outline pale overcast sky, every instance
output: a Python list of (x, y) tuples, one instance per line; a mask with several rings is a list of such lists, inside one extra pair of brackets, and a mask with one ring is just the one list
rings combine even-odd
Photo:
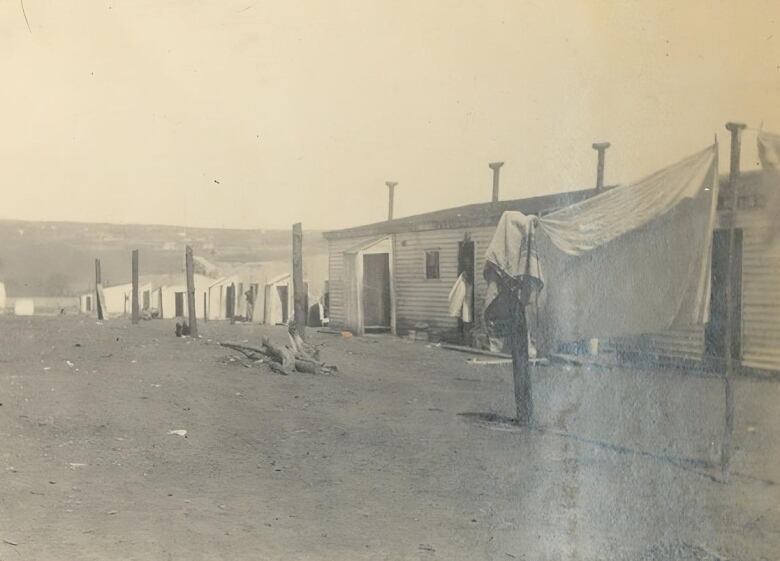
[[(0, 2), (0, 163), (2, 170), (1, 218), (149, 223), (258, 228), (285, 227), (298, 220), (309, 228), (337, 228), (384, 219), (386, 209), (385, 179), (397, 180), (396, 216), (489, 200), (491, 177), (487, 162), (503, 159), (502, 198), (515, 198), (593, 185), (595, 172), (594, 141), (609, 140), (606, 182), (630, 182), (705, 146), (719, 133), (723, 172), (727, 165), (724, 121), (735, 119), (780, 132), (780, 2), (660, 1), (656, 2), (380, 0), (325, 1), (185, 0), (105, 1), (24, 0), (29, 29), (18, 0)], [(754, 132), (745, 134), (744, 170), (755, 165)]]

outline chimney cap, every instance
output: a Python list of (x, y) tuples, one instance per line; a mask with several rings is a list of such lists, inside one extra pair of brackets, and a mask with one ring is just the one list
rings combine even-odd
[(503, 166), (504, 164), (504, 162), (499, 161), (497, 162), (492, 162), (488, 164), (490, 169), (496, 170)]
[(611, 146), (610, 142), (598, 142), (592, 144), (592, 148), (596, 150), (604, 150), (610, 147)]
[(399, 183), (396, 181), (386, 181), (385, 184), (389, 187), (394, 187)]
[(730, 131), (746, 129), (746, 124), (738, 122), (727, 122), (725, 126), (726, 129)]

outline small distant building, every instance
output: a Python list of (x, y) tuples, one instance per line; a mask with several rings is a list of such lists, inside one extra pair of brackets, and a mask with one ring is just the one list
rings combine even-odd
[[(104, 316), (109, 317), (127, 316), (132, 313), (132, 283), (124, 283), (124, 284), (108, 286), (103, 288), (105, 310), (103, 310)], [(93, 291), (79, 296), (79, 309), (81, 313), (91, 314), (96, 312), (96, 296), (93, 289)], [(146, 310), (150, 308), (151, 302), (152, 285), (150, 281), (142, 282), (139, 286), (139, 310)]]
[[(169, 319), (188, 315), (187, 307), (186, 280), (184, 273), (161, 275), (144, 275), (139, 278), (139, 310), (148, 312), (161, 318)], [(130, 315), (132, 311), (132, 283), (124, 283), (103, 288), (105, 304), (104, 316), (109, 318)], [(196, 297), (196, 312), (201, 318), (205, 308), (206, 296), (209, 284), (214, 280), (197, 273), (194, 277)], [(95, 289), (79, 296), (78, 301), (81, 313), (93, 315), (97, 313)]]
[(92, 314), (95, 310), (95, 306), (94, 304), (96, 296), (93, 290), (93, 292), (83, 294), (79, 296), (79, 307), (80, 313), (85, 314)]
[(47, 316), (69, 314), (77, 312), (79, 307), (79, 297), (65, 296), (53, 297), (49, 296), (21, 297), (16, 297), (8, 296), (6, 300), (7, 309), (11, 310), (15, 315), (26, 316)]
[(263, 293), (261, 289), (264, 285), (264, 276), (257, 274), (244, 274), (236, 273), (216, 280), (208, 287), (208, 319), (213, 320), (225, 320), (239, 317), (245, 319), (249, 317), (250, 305), (246, 293), (251, 290), (252, 296), (252, 322), (263, 322)]
[(31, 316), (35, 315), (35, 307), (34, 300), (29, 298), (17, 298), (14, 302), (14, 314), (17, 316)]
[[(292, 319), (294, 306), (294, 292), (291, 272), (282, 272), (288, 265), (279, 263), (253, 263), (236, 266), (229, 274), (213, 282), (208, 289), (208, 319), (213, 320), (227, 320), (236, 318), (247, 319), (250, 304), (246, 296), (251, 292), (253, 303), (252, 322), (274, 325), (287, 323)], [(324, 260), (314, 255), (309, 261), (304, 274), (308, 273), (317, 278), (324, 276)], [(307, 306), (319, 302), (321, 295), (309, 281), (309, 277), (305, 275), (306, 298)]]
[[(186, 276), (181, 272), (180, 274), (162, 275), (155, 277), (151, 277), (152, 291), (150, 300), (151, 308), (156, 310), (159, 317), (165, 319), (188, 316), (187, 291)], [(197, 317), (203, 317), (209, 285), (214, 281), (210, 278), (196, 273), (193, 278), (195, 290), (195, 309)]]

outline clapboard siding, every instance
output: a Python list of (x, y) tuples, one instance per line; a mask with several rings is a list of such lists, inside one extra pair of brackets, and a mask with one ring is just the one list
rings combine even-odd
[(329, 314), (330, 324), (335, 327), (344, 327), (346, 320), (344, 294), (344, 251), (351, 249), (363, 243), (367, 243), (377, 238), (367, 237), (357, 238), (335, 239), (329, 240), (329, 260), (328, 264), (329, 278)]
[[(780, 370), (780, 244), (767, 244), (768, 227), (762, 214), (752, 211), (739, 212), (736, 227), (743, 229), (742, 276), (742, 366), (763, 370)], [(670, 331), (660, 334), (631, 338), (613, 339), (608, 345), (616, 350), (640, 352), (675, 358), (701, 360), (705, 352), (705, 332), (703, 327), (695, 327), (686, 330)]]
[[(445, 229), (396, 234), (395, 264), (397, 309), (397, 325), (400, 332), (413, 328), (415, 324), (426, 323), (435, 331), (454, 330), (457, 326), (457, 319), (449, 316), (449, 293), (457, 277), (458, 269), (458, 244), (468, 236), (475, 244), (475, 288), (474, 319), (477, 329), (481, 329), (486, 285), (482, 273), (485, 253), (495, 231), (495, 226), (469, 229)], [(425, 253), (429, 250), (438, 250), (440, 254), (440, 279), (425, 279)]]
[(669, 330), (660, 333), (632, 337), (613, 338), (606, 342), (605, 348), (622, 352), (635, 353), (679, 359), (685, 359), (697, 361), (703, 357), (705, 346), (705, 334), (703, 326)]
[[(457, 277), (458, 242), (463, 240), (464, 235), (462, 230), (432, 230), (421, 232), (396, 234), (395, 251), (395, 277), (397, 330), (402, 333), (420, 323), (426, 323), (432, 331), (444, 331), (457, 328), (457, 319), (449, 316), (449, 293)], [(426, 279), (425, 260), (425, 251), (439, 251), (440, 279)]]
[(768, 232), (766, 227), (759, 226), (754, 228), (744, 228), (743, 240), (742, 317), (743, 365), (753, 368), (769, 370), (780, 370), (780, 244), (771, 245), (766, 242)]

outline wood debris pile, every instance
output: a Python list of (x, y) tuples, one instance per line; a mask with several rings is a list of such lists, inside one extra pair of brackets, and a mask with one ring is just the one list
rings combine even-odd
[(242, 343), (220, 342), (221, 346), (235, 350), (241, 353), (253, 362), (261, 361), (279, 374), (287, 375), (293, 372), (300, 372), (314, 374), (332, 374), (337, 371), (337, 367), (320, 361), (319, 356), (319, 347), (306, 343), (297, 332), (292, 323), (288, 329), (289, 344), (285, 346), (279, 346), (270, 342), (269, 338), (264, 336), (260, 347), (250, 346)]

